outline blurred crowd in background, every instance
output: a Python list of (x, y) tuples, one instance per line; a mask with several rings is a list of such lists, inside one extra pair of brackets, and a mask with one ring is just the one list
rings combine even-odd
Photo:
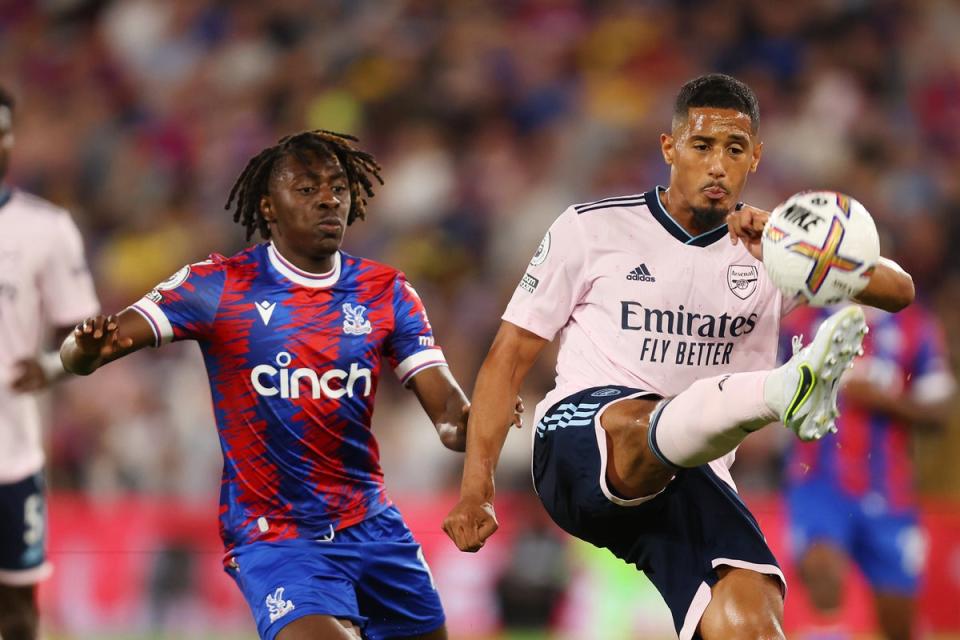
[[(469, 390), (502, 310), (547, 226), (570, 203), (641, 192), (668, 180), (657, 137), (669, 127), (673, 99), (681, 83), (706, 71), (726, 71), (746, 81), (759, 94), (764, 158), (747, 185), (746, 200), (767, 210), (800, 188), (834, 188), (863, 201), (881, 227), (883, 251), (912, 272), (921, 298), (936, 308), (948, 329), (953, 355), (960, 352), (960, 125), (960, 6), (950, 0), (661, 1), (489, 0), (285, 0), (234, 2), (207, 0), (43, 1), (0, 0), (0, 78), (19, 98), (11, 182), (70, 209), (82, 230), (104, 310), (120, 310), (182, 266), (216, 252), (228, 255), (245, 246), (243, 231), (224, 209), (227, 193), (248, 159), (286, 134), (313, 127), (351, 133), (381, 162), (386, 183), (368, 206), (368, 219), (348, 229), (345, 250), (399, 266), (421, 293), (453, 371)], [(125, 359), (91, 377), (59, 386), (50, 405), (50, 475), (53, 489), (108, 494), (137, 490), (207, 500), (218, 491), (221, 460), (199, 351), (188, 343)], [(389, 488), (396, 493), (454, 488), (462, 459), (442, 449), (412, 394), (384, 381), (374, 418)], [(733, 471), (747, 491), (776, 489), (782, 445), (777, 430), (748, 440)], [(919, 442), (921, 476), (926, 487), (960, 496), (960, 472), (946, 461), (960, 455), (958, 429)], [(529, 431), (511, 433), (498, 486), (529, 490)], [(524, 394), (531, 409), (552, 383), (552, 361), (543, 357)]]
[[(707, 71), (726, 71), (746, 81), (759, 95), (764, 156), (745, 193), (749, 203), (769, 209), (798, 189), (840, 189), (865, 203), (881, 229), (883, 251), (913, 274), (920, 297), (941, 315), (955, 359), (960, 349), (960, 168), (960, 5), (951, 0), (671, 0), (249, 0), (0, 0), (0, 80), (19, 98), (11, 182), (71, 210), (82, 230), (104, 310), (121, 310), (180, 267), (215, 252), (229, 255), (246, 245), (243, 231), (223, 208), (231, 185), (249, 158), (284, 135), (312, 127), (351, 133), (381, 162), (386, 183), (368, 206), (368, 219), (348, 229), (345, 250), (403, 268), (425, 301), (439, 341), (461, 383), (469, 390), (506, 303), (547, 226), (570, 203), (643, 192), (668, 180), (657, 137), (668, 128), (675, 94), (684, 81)], [(93, 377), (61, 384), (50, 396), (48, 473), (53, 491), (108, 497), (132, 492), (214, 505), (221, 462), (202, 361), (195, 345), (180, 344), (113, 363)], [(454, 489), (462, 459), (442, 449), (414, 397), (385, 375), (374, 420), (390, 492), (407, 495)], [(571, 578), (550, 527), (535, 517), (520, 533), (495, 590), (505, 624), (542, 626)], [(960, 424), (955, 414), (951, 430), (915, 438), (921, 485), (926, 493), (960, 497)], [(773, 492), (779, 487), (786, 430), (769, 429), (747, 440), (732, 471), (746, 493)], [(528, 495), (531, 409), (552, 384), (552, 360), (545, 356), (527, 382), (527, 429), (510, 433), (497, 489)], [(176, 569), (157, 576), (185, 574), (174, 553), (158, 556)], [(178, 593), (158, 577), (157, 594)]]

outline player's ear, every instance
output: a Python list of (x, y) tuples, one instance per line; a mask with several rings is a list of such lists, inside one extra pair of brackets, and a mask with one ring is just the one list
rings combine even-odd
[(268, 223), (272, 223), (276, 221), (272, 209), (272, 204), (268, 195), (262, 196), (259, 204), (260, 212), (263, 217)]
[(660, 137), (661, 150), (663, 155), (664, 160), (667, 165), (672, 165), (674, 161), (675, 145), (675, 140), (672, 134), (662, 133)]
[(763, 142), (758, 140), (755, 144), (753, 148), (753, 155), (751, 163), (750, 172), (756, 172), (760, 159), (762, 154)]

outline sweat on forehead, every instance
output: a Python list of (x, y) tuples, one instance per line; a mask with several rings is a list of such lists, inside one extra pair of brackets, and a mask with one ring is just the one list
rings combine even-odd
[(750, 136), (756, 133), (754, 129), (749, 115), (734, 109), (702, 107), (689, 108), (687, 113), (683, 115), (677, 115), (673, 118), (672, 127), (673, 131), (692, 134), (710, 131), (721, 134), (736, 134)]

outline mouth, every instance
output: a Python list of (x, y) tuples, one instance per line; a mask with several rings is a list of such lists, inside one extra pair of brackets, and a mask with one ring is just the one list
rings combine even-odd
[(702, 191), (707, 198), (713, 200), (720, 200), (727, 196), (729, 193), (726, 189), (718, 185), (713, 185), (705, 188)]
[(340, 233), (343, 228), (343, 223), (337, 218), (327, 218), (317, 222), (315, 226), (321, 233), (334, 235)]

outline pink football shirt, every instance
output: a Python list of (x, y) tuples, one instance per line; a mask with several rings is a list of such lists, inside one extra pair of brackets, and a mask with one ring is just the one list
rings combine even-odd
[(0, 189), (0, 373), (0, 483), (16, 482), (39, 470), (44, 461), (37, 400), (34, 394), (15, 393), (10, 389), (15, 373), (14, 365), (20, 359), (39, 355), (48, 328), (70, 326), (97, 312), (99, 305), (84, 257), (82, 239), (68, 212), (44, 200), (22, 192)]
[(775, 365), (783, 297), (766, 275), (762, 265), (741, 244), (731, 244), (726, 225), (693, 238), (669, 216), (658, 199), (662, 186), (649, 192), (571, 206), (553, 223), (530, 262), (502, 318), (549, 340), (560, 337), (555, 386), (536, 408), (536, 421), (559, 400), (586, 387), (620, 385), (651, 391), (665, 397), (674, 396), (699, 379), (734, 372), (767, 369)]

